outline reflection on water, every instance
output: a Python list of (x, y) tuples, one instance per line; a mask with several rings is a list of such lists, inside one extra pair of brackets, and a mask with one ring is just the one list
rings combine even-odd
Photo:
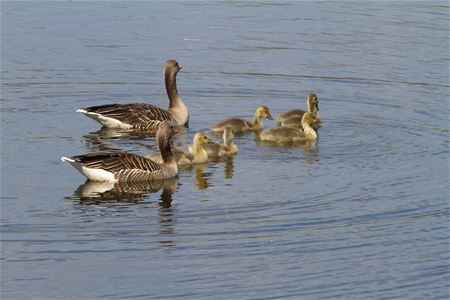
[(153, 149), (150, 143), (149, 144), (137, 142), (138, 141), (148, 140), (155, 137), (154, 133), (146, 132), (136, 132), (119, 129), (114, 129), (105, 127), (95, 132), (92, 132), (82, 137), (88, 150), (93, 152), (104, 151), (117, 151), (122, 150), (119, 143), (125, 141), (129, 144), (136, 143), (140, 145), (148, 148)]
[(149, 195), (162, 190), (158, 201), (159, 209), (158, 213), (160, 228), (159, 233), (161, 234), (159, 242), (163, 246), (175, 246), (175, 242), (167, 236), (175, 233), (174, 225), (175, 217), (174, 209), (172, 206), (173, 195), (178, 188), (178, 177), (161, 181), (141, 182), (123, 182), (119, 183), (87, 181), (79, 186), (74, 192), (73, 196), (65, 198), (73, 201), (77, 200), (80, 205), (92, 205), (102, 207), (113, 207), (116, 205), (132, 205), (149, 203)]
[(210, 180), (212, 173), (205, 171), (208, 169), (207, 164), (208, 163), (203, 163), (201, 164), (187, 165), (183, 165), (179, 166), (179, 171), (180, 173), (184, 173), (193, 172), (194, 174), (193, 179), (194, 177), (194, 186), (198, 189), (205, 189), (211, 186)]
[(226, 157), (224, 160), (224, 176), (226, 179), (230, 179), (233, 177), (234, 171), (234, 157)]
[(160, 232), (159, 243), (163, 246), (175, 246), (174, 240), (169, 237), (175, 233), (174, 224), (176, 219), (175, 212), (175, 208), (172, 207), (172, 195), (173, 191), (168, 189), (164, 189), (161, 194), (159, 204), (160, 208), (159, 213), (159, 221), (160, 227), (159, 234)]
[[(82, 136), (87, 149), (92, 152), (103, 151), (119, 151), (123, 150), (122, 145), (137, 145), (144, 148), (151, 152), (158, 152), (156, 145), (155, 132), (135, 131), (123, 129), (116, 129), (103, 127), (99, 130)], [(176, 143), (177, 140), (183, 140), (187, 134), (187, 129), (181, 126), (173, 139), (175, 146), (179, 146), (179, 143)]]
[(255, 140), (256, 145), (260, 146), (271, 147), (287, 147), (291, 146), (294, 147), (299, 146), (303, 148), (306, 153), (310, 153), (316, 151), (318, 143), (318, 139), (313, 141), (307, 140), (295, 142), (287, 142), (279, 143), (267, 141), (262, 141), (258, 139)]
[(178, 184), (178, 178), (169, 179), (160, 181), (140, 182), (122, 182), (118, 183), (87, 181), (81, 185), (74, 191), (74, 195), (71, 199), (77, 198), (81, 204), (90, 204), (125, 203), (136, 204), (145, 203), (149, 195), (150, 194), (155, 193), (162, 189), (160, 200), (160, 205), (163, 207), (170, 207), (172, 199), (172, 194), (176, 191)]
[[(448, 3), (432, 1), (339, 1), (305, 1), (275, 2), (222, 1), (210, 6), (201, 1), (131, 2), (124, 5), (106, 1), (81, 2), (3, 1), (2, 17), (8, 26), (2, 30), (2, 89), (1, 128), (2, 154), (1, 219), (2, 299), (95, 299), (100, 298), (175, 299), (258, 298), (271, 299), (448, 299)], [(80, 174), (56, 160), (63, 154), (76, 154), (93, 151), (122, 151), (143, 154), (158, 152), (153, 134), (100, 129), (100, 124), (74, 112), (76, 108), (109, 103), (145, 102), (167, 107), (167, 98), (161, 78), (161, 65), (169, 58), (179, 59), (186, 72), (179, 80), (180, 92), (191, 114), (189, 131), (176, 135), (175, 144), (190, 145), (194, 132), (205, 131), (219, 120), (235, 115), (252, 121), (255, 106), (266, 103), (274, 115), (304, 105), (307, 93), (316, 91), (321, 102), (321, 117), (326, 125), (320, 129), (319, 143), (281, 146), (255, 142), (254, 132), (234, 138), (240, 152), (236, 157), (180, 170), (180, 188), (86, 183), (78, 189)], [(265, 128), (276, 126), (275, 121), (264, 120)]]
[(216, 164), (223, 164), (224, 166), (224, 177), (225, 179), (229, 179), (233, 178), (234, 170), (234, 160), (236, 155), (219, 158), (211, 159), (210, 161)]

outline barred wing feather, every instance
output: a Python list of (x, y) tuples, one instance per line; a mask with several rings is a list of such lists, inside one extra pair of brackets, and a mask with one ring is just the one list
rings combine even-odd
[(101, 152), (97, 153), (92, 153), (71, 157), (75, 160), (90, 168), (102, 169), (111, 172), (121, 181), (139, 181), (151, 179), (155, 174), (161, 171), (161, 165), (147, 158), (131, 153), (104, 153)]
[(97, 106), (86, 108), (86, 111), (97, 113), (106, 117), (113, 118), (130, 125), (137, 129), (147, 130), (153, 128), (157, 130), (159, 123), (166, 121), (175, 121), (172, 115), (169, 111), (154, 105), (143, 103), (131, 103), (129, 104), (113, 104)]

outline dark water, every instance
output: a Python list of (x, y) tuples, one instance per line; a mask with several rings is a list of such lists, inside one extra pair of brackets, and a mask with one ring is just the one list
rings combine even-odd
[[(449, 198), (449, 9), (447, 1), (402, 2), (245, 2), (237, 1), (215, 2), (103, 2), (1, 2), (2, 84), (1, 121), (1, 299), (115, 299), (124, 298), (153, 299), (447, 299), (449, 286), (448, 202)], [(79, 107), (116, 102), (144, 101), (167, 107), (167, 100), (162, 80), (162, 64), (171, 57), (179, 60), (184, 70), (178, 77), (179, 90), (191, 113), (190, 129), (179, 136), (176, 143), (187, 144), (198, 131), (227, 116), (251, 116), (257, 104), (267, 104), (275, 115), (294, 107), (304, 107), (307, 93), (317, 92), (324, 124), (316, 147), (274, 147), (256, 144), (253, 134), (236, 138), (240, 152), (236, 159), (183, 170), (178, 179), (171, 182), (117, 186), (87, 183), (74, 169), (59, 160), (60, 155), (72, 155), (100, 149), (131, 151), (142, 155), (154, 150), (154, 137), (128, 136), (116, 131), (101, 131), (96, 123), (74, 112)], [(274, 121), (266, 121), (266, 127), (276, 126)]]

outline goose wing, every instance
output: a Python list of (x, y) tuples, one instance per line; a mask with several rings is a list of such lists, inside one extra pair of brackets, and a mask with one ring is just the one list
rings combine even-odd
[(174, 121), (173, 115), (169, 111), (154, 105), (143, 103), (130, 103), (128, 104), (112, 104), (90, 107), (85, 109), (86, 111), (96, 113), (108, 117), (113, 118), (137, 128), (143, 129), (156, 128), (158, 127), (159, 123), (166, 121)]
[(101, 169), (111, 172), (121, 181), (141, 181), (149, 179), (157, 173), (161, 171), (161, 165), (153, 161), (142, 156), (130, 153), (109, 153), (99, 152), (97, 153), (91, 153), (72, 157), (74, 160), (79, 162), (85, 166), (90, 168)]

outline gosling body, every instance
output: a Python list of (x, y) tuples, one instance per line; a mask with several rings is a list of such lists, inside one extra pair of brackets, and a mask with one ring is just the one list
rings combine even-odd
[(231, 127), (227, 126), (224, 130), (223, 135), (223, 144), (218, 143), (216, 142), (212, 142), (208, 144), (204, 145), (204, 147), (207, 153), (209, 158), (216, 158), (228, 156), (233, 155), (238, 153), (238, 147), (233, 143), (234, 137), (233, 132)]
[[(172, 150), (175, 160), (178, 165), (191, 165), (195, 164), (204, 163), (208, 161), (208, 155), (204, 147), (207, 144), (211, 141), (206, 133), (200, 132), (195, 134), (193, 141), (192, 152), (186, 152), (182, 150)], [(156, 155), (152, 156), (146, 156), (149, 158), (158, 162), (162, 161), (161, 155)]]
[(225, 129), (225, 127), (230, 127), (233, 133), (241, 133), (250, 131), (254, 131), (261, 130), (264, 126), (262, 120), (264, 118), (271, 120), (273, 119), (271, 115), (268, 107), (264, 105), (261, 105), (256, 108), (253, 122), (244, 119), (238, 118), (229, 118), (219, 122), (215, 124), (211, 127), (211, 132), (217, 134), (222, 133)]
[(304, 141), (311, 141), (317, 139), (317, 134), (312, 125), (313, 123), (317, 121), (317, 117), (312, 113), (305, 113), (302, 118), (302, 124), (303, 130), (295, 128), (289, 127), (279, 127), (267, 129), (261, 132), (259, 136), (259, 140), (264, 141), (278, 143), (292, 143)]

